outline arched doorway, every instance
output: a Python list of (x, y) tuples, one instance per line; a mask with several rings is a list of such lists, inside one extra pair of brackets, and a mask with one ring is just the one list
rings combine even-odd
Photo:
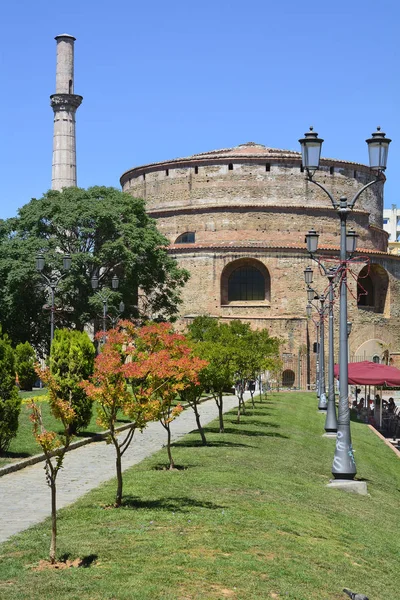
[(290, 369), (287, 369), (283, 371), (282, 376), (282, 387), (290, 388), (293, 387), (295, 380), (295, 375), (294, 371)]

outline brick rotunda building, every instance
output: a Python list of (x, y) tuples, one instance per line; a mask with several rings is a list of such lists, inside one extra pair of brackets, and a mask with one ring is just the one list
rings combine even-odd
[[(339, 218), (326, 195), (306, 180), (301, 165), (301, 156), (298, 152), (275, 149), (251, 142), (233, 148), (218, 150), (133, 168), (123, 174), (120, 180), (123, 190), (146, 200), (148, 213), (156, 220), (159, 230), (171, 241), (170, 252), (191, 275), (183, 291), (179, 322), (186, 323), (198, 315), (208, 314), (224, 321), (239, 319), (250, 323), (255, 328), (267, 328), (270, 334), (282, 338), (282, 355), (284, 362), (283, 385), (303, 387), (314, 381), (314, 357), (312, 352), (315, 330), (312, 323), (308, 323), (305, 312), (306, 298), (303, 270), (311, 264), (314, 269), (316, 287), (322, 293), (327, 283), (307, 255), (304, 239), (307, 231), (314, 227), (319, 233), (320, 254), (333, 258), (338, 255), (339, 237)], [(353, 264), (349, 278), (349, 319), (353, 324), (349, 341), (351, 360), (391, 361), (395, 365), (400, 351), (400, 257), (387, 253), (388, 234), (383, 230), (383, 185), (377, 183), (362, 194), (348, 220), (348, 225), (358, 233), (358, 255), (365, 256), (366, 262)], [(373, 176), (368, 166), (335, 159), (323, 159), (316, 176), (337, 198), (346, 194), (349, 198)], [(362, 287), (368, 294), (357, 293), (357, 278)]]

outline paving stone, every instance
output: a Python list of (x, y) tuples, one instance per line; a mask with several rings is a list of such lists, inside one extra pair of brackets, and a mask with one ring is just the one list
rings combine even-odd
[[(50, 490), (45, 482), (44, 463), (42, 462), (0, 477), (1, 512), (0, 517), (0, 543), (50, 516)], [(115, 451), (113, 445), (108, 445), (103, 441), (94, 443), (75, 449), (65, 455), (64, 467), (59, 473), (57, 479), (57, 509), (71, 504), (86, 493), (115, 476)], [(124, 455), (122, 461), (124, 470), (138, 463), (163, 447), (166, 441), (166, 433), (159, 422), (150, 423), (143, 433), (135, 433), (134, 440)], [(189, 407), (171, 424), (172, 440), (175, 441), (197, 428), (193, 411)], [(215, 401), (211, 399), (206, 401), (199, 406), (202, 424), (205, 425), (219, 416)], [(228, 411), (237, 406), (237, 396), (226, 396), (224, 400), (224, 411)]]

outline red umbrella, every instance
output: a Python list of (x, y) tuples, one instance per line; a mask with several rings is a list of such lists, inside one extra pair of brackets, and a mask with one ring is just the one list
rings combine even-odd
[[(377, 386), (400, 387), (400, 370), (394, 367), (389, 366), (368, 361), (364, 361), (356, 363), (349, 363), (348, 368), (348, 381), (350, 385), (366, 385)], [(335, 377), (339, 378), (339, 365), (335, 365), (334, 371)]]

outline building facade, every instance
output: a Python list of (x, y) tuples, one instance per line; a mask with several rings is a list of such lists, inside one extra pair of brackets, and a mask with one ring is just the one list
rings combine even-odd
[[(311, 264), (303, 237), (313, 227), (319, 232), (320, 253), (328, 263), (337, 261), (339, 245), (339, 220), (326, 195), (306, 179), (302, 169), (300, 153), (275, 149), (251, 142), (235, 147), (133, 168), (123, 174), (121, 180), (122, 190), (146, 200), (148, 213), (157, 221), (158, 228), (170, 241), (169, 251), (192, 276), (183, 291), (180, 323), (185, 324), (197, 315), (208, 314), (224, 321), (239, 319), (248, 322), (255, 328), (267, 328), (271, 334), (282, 339), (282, 354), (286, 367), (283, 382), (299, 387), (314, 381), (312, 343), (315, 339), (315, 328), (305, 315), (306, 297), (303, 270)], [(359, 198), (347, 224), (358, 232), (358, 259), (349, 264), (349, 318), (353, 324), (350, 340), (350, 354), (356, 360), (389, 360), (395, 365), (400, 351), (400, 257), (387, 253), (388, 235), (383, 226), (383, 184), (377, 183)], [(360, 187), (372, 179), (370, 169), (366, 165), (323, 158), (315, 178), (325, 184), (335, 197), (346, 195), (351, 198)], [(315, 287), (322, 293), (327, 282), (314, 266)]]
[(384, 230), (388, 233), (388, 251), (393, 254), (400, 255), (400, 209), (397, 209), (397, 205), (393, 204), (390, 209), (383, 209), (383, 226)]

